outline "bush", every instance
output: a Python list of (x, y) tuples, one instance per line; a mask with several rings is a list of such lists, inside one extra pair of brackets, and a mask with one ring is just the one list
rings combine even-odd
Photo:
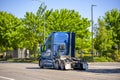
[(31, 54), (30, 57), (32, 59), (39, 59), (40, 55), (41, 54), (36, 53), (35, 57), (34, 54)]
[(86, 60), (88, 62), (92, 62), (93, 61), (92, 56), (85, 56), (84, 55), (83, 60)]
[(108, 59), (107, 61), (105, 57), (94, 57), (94, 61), (97, 62), (108, 62)]
[(116, 50), (115, 52), (114, 50), (113, 56), (114, 60), (120, 62), (120, 53), (119, 55), (118, 50)]
[(107, 57), (94, 57), (94, 62), (113, 62), (115, 61), (111, 58)]
[(111, 58), (107, 57), (108, 62), (113, 62), (115, 61)]

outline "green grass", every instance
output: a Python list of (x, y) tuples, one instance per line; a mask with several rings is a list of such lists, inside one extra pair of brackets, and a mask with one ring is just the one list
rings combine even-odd
[(85, 56), (82, 58), (88, 62), (94, 62), (92, 61), (97, 62), (113, 62), (115, 61), (111, 58), (107, 57), (93, 57), (92, 59), (92, 56)]
[(4, 58), (0, 58), (0, 61), (6, 61), (6, 59)]
[(11, 62), (15, 62), (20, 63), (18, 62), (27, 63), (38, 63), (38, 60), (30, 59), (9, 59), (6, 61)]
[(114, 60), (110, 59), (112, 58), (104, 57), (94, 57), (94, 62), (114, 62)]

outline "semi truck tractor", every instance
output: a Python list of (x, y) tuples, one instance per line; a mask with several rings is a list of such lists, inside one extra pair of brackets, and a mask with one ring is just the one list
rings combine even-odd
[(88, 69), (88, 65), (87, 62), (79, 58), (76, 58), (75, 55), (75, 33), (71, 32), (54, 32), (50, 34), (46, 40), (45, 44), (44, 45), (43, 47), (42, 45), (42, 51), (44, 51), (41, 55), (39, 59), (39, 67), (42, 68), (54, 68), (60, 70), (75, 69), (84, 70)]

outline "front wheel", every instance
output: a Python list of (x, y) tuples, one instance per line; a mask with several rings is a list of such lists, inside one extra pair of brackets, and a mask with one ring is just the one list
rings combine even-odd
[(41, 60), (39, 60), (39, 67), (42, 68), (43, 68), (43, 65)]

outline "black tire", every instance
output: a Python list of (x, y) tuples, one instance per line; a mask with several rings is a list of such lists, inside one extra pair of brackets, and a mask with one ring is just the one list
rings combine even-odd
[(85, 70), (83, 68), (83, 64), (81, 62), (80, 66), (80, 70)]
[[(81, 63), (80, 67), (81, 65), (81, 70), (88, 70), (84, 68), (83, 69), (83, 64)], [(88, 66), (88, 65), (87, 64), (87, 66)]]
[(39, 62), (39, 67), (42, 68), (43, 68), (43, 65), (40, 59)]
[(59, 70), (60, 68), (59, 62), (57, 60), (55, 63), (55, 69)]
[(65, 70), (65, 66), (64, 61), (61, 61), (60, 65), (60, 69), (63, 70)]

